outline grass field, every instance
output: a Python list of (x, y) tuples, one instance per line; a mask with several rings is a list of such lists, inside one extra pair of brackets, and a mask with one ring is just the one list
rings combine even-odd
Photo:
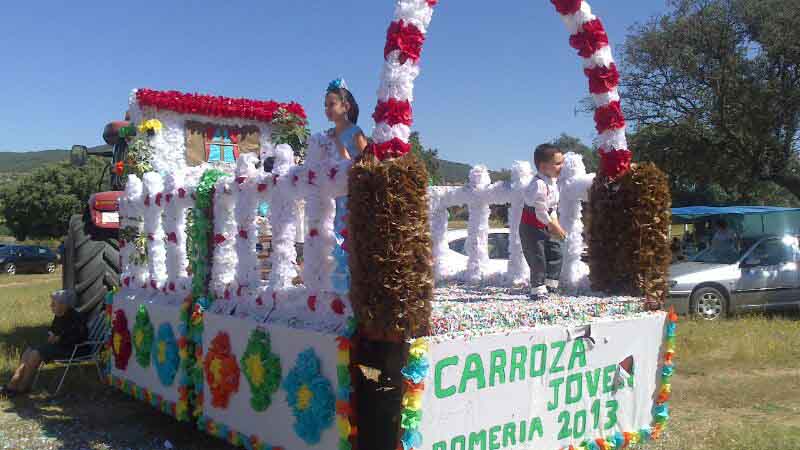
[[(663, 440), (647, 446), (647, 450), (707, 450), (730, 449), (767, 450), (800, 450), (800, 318), (795, 314), (787, 316), (748, 316), (717, 322), (682, 320), (678, 325), (678, 344), (675, 362), (677, 371), (672, 384), (671, 419)], [(148, 407), (98, 383), (90, 366), (70, 377), (66, 394), (52, 400), (40, 392), (25, 400), (10, 401), (0, 400), (0, 448), (57, 449), (163, 448), (167, 439), (178, 449), (232, 449), (223, 443), (196, 432), (189, 427), (154, 412)], [(60, 286), (60, 275), (0, 276), (0, 380), (5, 381), (25, 346), (39, 342), (51, 318), (48, 306), (48, 293)], [(55, 382), (55, 371), (49, 369), (43, 377), (44, 384)]]

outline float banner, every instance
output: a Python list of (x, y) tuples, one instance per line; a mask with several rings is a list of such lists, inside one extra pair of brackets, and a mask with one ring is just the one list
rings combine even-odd
[(575, 328), (551, 326), (504, 334), (497, 334), (430, 344), (428, 355), (430, 370), (425, 381), (420, 432), (425, 450), (555, 449), (577, 445), (584, 441), (649, 428), (652, 420), (652, 410), (660, 383), (660, 364), (666, 317), (665, 313), (654, 313), (628, 319), (603, 321)]

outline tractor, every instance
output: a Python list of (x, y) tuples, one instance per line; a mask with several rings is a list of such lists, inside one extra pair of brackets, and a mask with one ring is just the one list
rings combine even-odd
[[(120, 172), (113, 169), (126, 159), (127, 141), (124, 137), (133, 135), (135, 131), (128, 120), (111, 122), (104, 128), (103, 137), (108, 145), (90, 150), (86, 146), (78, 145), (73, 146), (70, 155), (71, 164), (80, 167), (85, 165), (89, 156), (109, 158), (98, 183), (98, 192), (91, 195), (84, 213), (71, 216), (67, 234), (64, 239), (63, 268), (63, 287), (76, 290), (78, 310), (89, 319), (100, 310), (107, 293), (119, 285), (121, 268), (119, 254), (120, 225), (119, 212), (119, 198), (123, 193), (125, 179)], [(110, 174), (111, 191), (100, 192), (107, 169)]]

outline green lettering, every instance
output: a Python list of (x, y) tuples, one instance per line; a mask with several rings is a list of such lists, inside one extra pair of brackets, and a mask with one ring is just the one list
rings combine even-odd
[(472, 450), (480, 449), (482, 450), (486, 450), (486, 430), (482, 430), (478, 433), (471, 432), (469, 436), (469, 449)]
[(442, 441), (434, 443), (433, 448), (433, 450), (447, 450), (447, 445), (445, 441)]
[(490, 450), (497, 450), (501, 448), (500, 441), (499, 442), (500, 437), (499, 435), (501, 431), (501, 426), (497, 425), (490, 428), (489, 433), (489, 444)]
[(451, 442), (451, 450), (466, 450), (466, 441), (467, 443), (465, 436), (461, 435), (457, 435)]
[(509, 379), (510, 382), (513, 382), (517, 380), (516, 374), (519, 373), (519, 380), (524, 380), (525, 376), (524, 364), (527, 357), (527, 347), (523, 346), (513, 347), (511, 353), (511, 365)]
[(539, 438), (543, 438), (543, 427), (541, 419), (538, 417), (532, 419), (529, 426), (528, 437), (529, 442), (534, 438), (534, 433), (535, 431)]
[(484, 368), (482, 361), (479, 355), (475, 353), (468, 355), (465, 361), (465, 368), (461, 380), (459, 388), (459, 393), (466, 392), (467, 384), (472, 378), (476, 380), (477, 389), (482, 389), (486, 387)]
[(566, 389), (565, 400), (567, 405), (573, 404), (579, 401), (583, 395), (583, 386), (582, 381), (583, 377), (583, 373), (573, 373), (567, 377), (566, 382)]
[(523, 420), (523, 421), (520, 422), (519, 437), (519, 442), (520, 444), (525, 442), (527, 434), (526, 433), (526, 428), (527, 422)]
[(553, 390), (553, 401), (548, 403), (547, 407), (549, 411), (553, 411), (558, 407), (559, 403), (559, 389), (561, 385), (564, 381), (563, 377), (555, 379), (550, 381), (549, 385)]
[(560, 364), (560, 360), (563, 354), (566, 345), (566, 341), (556, 341), (551, 344), (551, 348), (557, 351), (553, 360), (549, 371), (553, 374), (558, 373), (564, 371), (564, 366)]
[(614, 378), (613, 376), (616, 370), (617, 364), (611, 364), (613, 365), (606, 366), (603, 370), (603, 393), (607, 393), (615, 391), (614, 382), (613, 384)]
[(462, 435), (457, 435), (451, 442), (451, 450), (467, 450), (466, 443), (466, 437)]
[(457, 365), (459, 360), (457, 356), (449, 356), (451, 357), (444, 358), (438, 361), (435, 366), (435, 394), (437, 398), (441, 399), (449, 397), (456, 393), (456, 389), (455, 385), (444, 388), (442, 386), (442, 373), (445, 367)]
[(583, 339), (576, 339), (573, 343), (568, 369), (573, 370), (576, 360), (581, 368), (586, 366), (586, 352), (584, 343)]
[(601, 370), (602, 369), (598, 368), (593, 371), (586, 371), (586, 380), (587, 390), (590, 397), (596, 396), (600, 381), (600, 376)]
[(504, 425), (503, 430), (503, 447), (507, 447), (516, 445), (516, 425), (513, 421)]
[[(537, 344), (531, 347), (530, 378), (541, 376), (545, 373), (546, 369), (547, 359), (547, 346), (544, 344)], [(537, 368), (536, 363), (539, 363)]]
[(505, 350), (499, 349), (491, 352), (490, 356), (491, 360), (489, 382), (489, 386), (494, 386), (496, 377), (499, 378), (499, 384), (505, 384), (505, 367), (507, 363), (507, 359)]

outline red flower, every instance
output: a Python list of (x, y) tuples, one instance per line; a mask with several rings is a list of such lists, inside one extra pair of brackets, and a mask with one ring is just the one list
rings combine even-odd
[(584, 58), (588, 58), (598, 50), (609, 45), (609, 39), (599, 18), (591, 21), (584, 23), (582, 27), (583, 31), (576, 33), (569, 38), (570, 46), (577, 50), (580, 56)]
[(183, 188), (179, 188), (178, 190), (179, 198), (184, 198), (186, 193), (185, 189)]
[(230, 397), (239, 390), (240, 370), (236, 358), (232, 355), (230, 341), (228, 334), (221, 332), (212, 339), (210, 348), (203, 361), (204, 371), (209, 388), (212, 394), (212, 405), (216, 408), (227, 409)]
[(392, 140), (382, 143), (373, 144), (370, 150), (379, 160), (383, 160), (402, 156), (408, 153), (411, 149), (411, 145), (398, 138), (393, 138)]
[(625, 127), (625, 119), (619, 101), (614, 101), (605, 106), (599, 107), (595, 110), (594, 118), (597, 131), (602, 134), (604, 132), (613, 129), (619, 129)]
[(136, 94), (138, 103), (142, 106), (147, 106), (157, 109), (169, 110), (184, 114), (195, 114), (222, 117), (235, 117), (254, 120), (271, 122), (280, 108), (301, 118), (306, 119), (305, 111), (299, 104), (292, 102), (287, 104), (270, 101), (263, 101), (196, 94), (188, 94), (175, 91), (158, 91), (147, 89), (139, 89)]
[(216, 234), (214, 237), (214, 241), (216, 245), (219, 245), (225, 242), (226, 240), (225, 236), (221, 234)]
[(430, 6), (428, 7), (433, 7), (437, 5), (438, 1), (439, 0), (426, 0), (426, 3)]
[(243, 239), (248, 239), (248, 234), (247, 230), (244, 229), (240, 229), (238, 233), (238, 236)]
[(331, 308), (336, 314), (340, 315), (344, 314), (345, 310), (345, 305), (343, 301), (339, 298), (335, 298), (332, 302), (331, 304)]
[(331, 180), (333, 180), (338, 172), (338, 170), (336, 167), (332, 167), (330, 170), (328, 175)]
[(311, 237), (315, 237), (318, 236), (319, 233), (317, 229), (316, 228), (312, 228), (309, 232), (309, 236)]
[(149, 194), (145, 197), (144, 201), (144, 205), (146, 206), (150, 206), (150, 196)]
[(632, 157), (632, 153), (628, 150), (624, 149), (609, 151), (602, 149), (600, 150), (601, 170), (603, 175), (610, 179), (615, 179), (624, 174), (629, 170)]
[(127, 288), (130, 284), (130, 277), (125, 277), (123, 280), (123, 283)]
[(267, 184), (258, 184), (257, 190), (259, 191), (257, 192), (263, 192), (267, 190)]
[(399, 60), (402, 65), (409, 59), (415, 62), (419, 60), (425, 37), (419, 29), (413, 24), (406, 24), (402, 19), (391, 23), (387, 32), (387, 38), (384, 51), (385, 58), (388, 58), (389, 54), (396, 50), (400, 50)]
[(316, 311), (316, 307), (317, 297), (312, 295), (308, 297), (307, 304), (308, 308), (312, 311)]
[(619, 74), (616, 66), (613, 62), (610, 67), (598, 66), (592, 69), (584, 69), (585, 74), (589, 79), (590, 92), (593, 94), (603, 94), (608, 92), (617, 87), (619, 82)]
[(124, 174), (124, 163), (120, 161), (115, 164), (115, 168), (114, 168), (116, 175), (121, 176)]
[(175, 291), (176, 289), (175, 283), (174, 282), (170, 282), (168, 286), (169, 290), (171, 291)]
[(400, 101), (394, 98), (390, 98), (387, 102), (379, 101), (373, 114), (373, 117), (376, 123), (384, 122), (391, 126), (402, 124), (411, 126), (413, 121), (411, 105), (409, 101)]
[(170, 203), (172, 199), (173, 195), (174, 194), (168, 193), (167, 193), (165, 197), (165, 199), (166, 203)]
[(114, 355), (115, 367), (120, 370), (126, 370), (132, 351), (131, 336), (128, 327), (128, 323), (124, 310), (117, 310), (112, 325), (112, 330), (111, 343), (112, 351)]
[(177, 243), (177, 236), (175, 232), (169, 232), (167, 238), (168, 242)]
[(575, 13), (579, 10), (581, 6), (582, 0), (551, 0), (551, 1), (561, 15), (571, 15)]
[(308, 173), (308, 184), (314, 185), (314, 180), (316, 177), (316, 172), (312, 170), (309, 170)]

